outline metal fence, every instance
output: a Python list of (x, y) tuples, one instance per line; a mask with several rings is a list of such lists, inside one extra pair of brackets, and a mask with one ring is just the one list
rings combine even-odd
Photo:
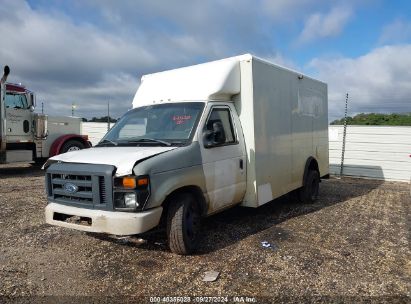
[[(387, 126), (347, 126), (344, 161), (343, 168), (343, 175), (351, 176), (400, 181), (410, 181), (411, 175), (411, 127)], [(340, 175), (340, 166), (343, 142), (343, 126), (329, 126), (329, 151), (330, 173), (336, 175)]]
[[(89, 139), (89, 141), (94, 145), (92, 146), (96, 145), (107, 132), (108, 130), (108, 125), (107, 123), (97, 122), (83, 122), (82, 125), (82, 134), (88, 135)], [(111, 122), (110, 127), (114, 124), (112, 123)]]
[[(411, 175), (411, 127), (365, 126), (347, 126), (347, 131), (345, 147), (345, 154), (343, 168), (343, 175), (348, 176), (361, 177), (399, 181), (410, 181)], [(329, 149), (330, 173), (334, 175), (340, 175), (340, 165), (342, 152), (343, 132), (343, 126), (329, 126)], [(97, 144), (107, 131), (107, 123), (97, 123), (85, 122), (82, 126), (82, 130), (83, 134), (87, 134), (93, 145)]]

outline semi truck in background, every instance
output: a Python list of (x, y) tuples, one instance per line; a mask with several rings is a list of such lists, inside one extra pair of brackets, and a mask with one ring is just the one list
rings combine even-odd
[(143, 233), (159, 225), (165, 225), (170, 250), (178, 254), (189, 254), (195, 250), (198, 243), (202, 217), (211, 215), (238, 204), (248, 207), (258, 207), (290, 192), (295, 192), (302, 202), (312, 202), (318, 197), (320, 178), (328, 176), (328, 108), (327, 87), (324, 83), (247, 54), (221, 60), (143, 76), (133, 101), (133, 108), (118, 121), (95, 147), (51, 157), (45, 164), (48, 204), (45, 210), (46, 223), (91, 232), (118, 235), (131, 235)]
[(35, 94), (20, 84), (6, 83), (10, 70), (6, 65), (1, 81), (0, 98), (0, 164), (20, 162), (42, 162), (47, 158), (58, 154), (90, 147), (87, 136), (81, 135), (81, 119), (73, 117), (51, 116), (34, 112), (36, 104), (35, 99)]

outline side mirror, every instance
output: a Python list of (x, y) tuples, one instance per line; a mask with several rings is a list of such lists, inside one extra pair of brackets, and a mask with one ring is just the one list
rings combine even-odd
[(35, 108), (32, 104), (31, 106), (30, 104), (29, 109), (31, 112), (34, 112)]
[(219, 122), (214, 122), (213, 124), (214, 140), (217, 145), (225, 143), (226, 139), (226, 138), (223, 126), (220, 120)]
[(204, 130), (203, 137), (204, 147), (206, 148), (210, 148), (214, 146), (214, 132), (211, 130), (206, 130), (205, 132)]
[(31, 110), (31, 106), (33, 108), (33, 112), (36, 105), (36, 102), (34, 93), (30, 93), (29, 96), (29, 105)]
[(218, 121), (213, 123), (213, 130), (206, 130), (203, 134), (204, 147), (209, 148), (220, 145), (225, 143), (226, 139), (224, 130), (223, 126), (221, 122)]

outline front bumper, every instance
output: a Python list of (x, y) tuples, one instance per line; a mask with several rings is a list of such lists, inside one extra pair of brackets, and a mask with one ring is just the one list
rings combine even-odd
[[(155, 227), (159, 224), (163, 208), (161, 207), (154, 208), (146, 211), (133, 213), (129, 212), (110, 211), (96, 210), (67, 206), (55, 203), (49, 203), (45, 209), (46, 223), (53, 225), (65, 227), (83, 231), (112, 234), (115, 235), (131, 235), (145, 232)], [(73, 216), (91, 219), (91, 223), (89, 225), (85, 225), (59, 220), (60, 215), (67, 216)]]

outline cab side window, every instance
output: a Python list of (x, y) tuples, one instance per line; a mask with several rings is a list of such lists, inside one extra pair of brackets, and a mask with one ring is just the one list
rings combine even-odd
[(205, 125), (205, 131), (211, 132), (215, 132), (215, 142), (218, 142), (218, 145), (222, 145), (235, 143), (236, 141), (234, 133), (234, 130), (229, 109), (223, 108), (216, 108), (212, 110), (212, 111)]

